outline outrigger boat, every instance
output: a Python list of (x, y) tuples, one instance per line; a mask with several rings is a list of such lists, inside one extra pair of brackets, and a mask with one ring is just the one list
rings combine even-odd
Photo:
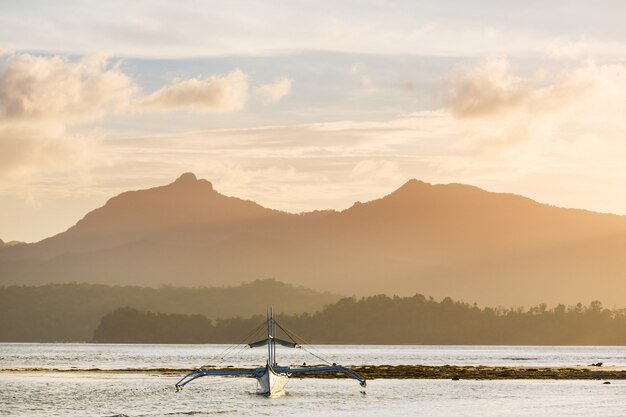
[(289, 376), (294, 374), (317, 373), (339, 373), (358, 381), (362, 387), (366, 387), (366, 379), (351, 369), (334, 363), (327, 366), (319, 366), (297, 367), (281, 366), (277, 364), (275, 352), (277, 344), (283, 346), (291, 348), (301, 348), (301, 344), (295, 341), (296, 337), (279, 324), (278, 325), (292, 341), (283, 340), (276, 337), (276, 328), (277, 324), (273, 316), (273, 310), (269, 309), (267, 315), (267, 338), (250, 343), (248, 347), (253, 348), (267, 345), (268, 354), (266, 366), (252, 369), (199, 369), (187, 375), (175, 384), (177, 391), (181, 391), (185, 385), (198, 378), (208, 376), (244, 376), (256, 378), (258, 385), (258, 393), (268, 396), (274, 396), (282, 393)]

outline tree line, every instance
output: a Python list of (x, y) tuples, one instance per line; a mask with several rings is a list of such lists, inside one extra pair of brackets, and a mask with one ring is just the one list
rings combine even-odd
[(82, 342), (91, 340), (94, 331), (103, 316), (118, 308), (130, 305), (141, 310), (175, 314), (199, 314), (210, 319), (221, 317), (250, 316), (264, 310), (268, 300), (283, 311), (291, 313), (319, 311), (324, 305), (337, 301), (340, 297), (329, 293), (322, 293), (270, 279), (266, 279), (229, 287), (204, 287), (188, 288), (168, 286), (157, 288), (134, 286), (114, 286), (82, 283), (50, 284), (39, 286), (12, 286), (0, 287), (0, 342)]
[[(438, 301), (418, 294), (411, 297), (391, 297), (384, 295), (361, 298), (344, 298), (316, 313), (278, 315), (277, 321), (309, 343), (332, 344), (486, 344), (527, 345), (626, 345), (626, 309), (612, 310), (605, 308), (597, 300), (588, 305), (558, 306), (551, 308), (544, 304), (527, 309), (480, 307), (448, 298)], [(93, 340), (98, 342), (151, 343), (236, 343), (265, 320), (265, 316), (211, 320), (201, 315), (168, 314), (143, 311), (125, 306), (104, 316), (95, 331)]]

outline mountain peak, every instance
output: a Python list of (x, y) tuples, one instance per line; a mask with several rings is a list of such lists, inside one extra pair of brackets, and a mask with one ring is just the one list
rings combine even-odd
[(415, 179), (411, 179), (405, 183), (400, 187), (391, 193), (390, 196), (404, 196), (413, 195), (417, 192), (422, 191), (428, 188), (433, 187), (433, 184), (432, 184)]
[(389, 195), (391, 196), (414, 196), (421, 192), (435, 192), (439, 194), (444, 193), (451, 196), (457, 195), (466, 199), (468, 195), (485, 194), (495, 195), (498, 193), (490, 193), (480, 188), (470, 185), (457, 183), (441, 184), (433, 184), (415, 179), (411, 179)]
[(195, 174), (191, 172), (184, 173), (175, 180), (173, 184), (177, 186), (193, 186), (202, 184), (204, 185), (208, 184), (211, 189), (213, 189), (212, 185), (209, 181), (202, 179), (198, 180)]
[(398, 190), (407, 190), (411, 189), (427, 187), (428, 186), (432, 186), (432, 184), (419, 180), (413, 178), (409, 180), (401, 186)]
[(15, 240), (6, 242), (1, 239), (0, 240), (0, 248), (5, 247), (15, 246), (21, 244), (23, 243)]
[(175, 183), (185, 183), (196, 182), (197, 178), (195, 174), (191, 172), (186, 172), (181, 175), (178, 179), (176, 179)]

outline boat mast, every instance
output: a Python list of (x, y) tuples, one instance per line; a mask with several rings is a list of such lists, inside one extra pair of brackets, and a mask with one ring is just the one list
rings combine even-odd
[(268, 338), (267, 336), (268, 355), (267, 364), (270, 365), (271, 363), (271, 345), (270, 341), (271, 337), (270, 317), (269, 308), (267, 311), (266, 318), (267, 326), (267, 330)]
[(270, 339), (270, 341), (272, 349), (272, 365), (275, 365), (277, 362), (275, 358), (275, 349), (276, 345), (275, 341), (276, 333), (276, 326), (273, 314), (273, 307), (270, 307), (270, 315), (271, 319), (272, 333)]
[(268, 312), (267, 318), (268, 334), (268, 341), (267, 339), (268, 347), (268, 363), (271, 367), (276, 363), (275, 358), (275, 324), (273, 316), (273, 309), (271, 306)]

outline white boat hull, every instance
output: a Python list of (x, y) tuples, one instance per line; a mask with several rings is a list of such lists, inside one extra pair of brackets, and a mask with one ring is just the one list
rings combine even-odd
[(266, 371), (261, 377), (257, 378), (259, 388), (258, 389), (259, 394), (270, 396), (280, 395), (284, 392), (284, 388), (288, 380), (289, 374), (275, 373), (271, 367), (267, 366)]

